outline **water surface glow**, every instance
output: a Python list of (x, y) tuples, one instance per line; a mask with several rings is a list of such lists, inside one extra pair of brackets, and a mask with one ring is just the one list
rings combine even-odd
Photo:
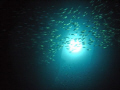
[(79, 42), (77, 38), (76, 42), (73, 38), (70, 42), (69, 47), (70, 47), (70, 51), (73, 52), (79, 52), (81, 50), (82, 46), (82, 43), (81, 45), (80, 40)]

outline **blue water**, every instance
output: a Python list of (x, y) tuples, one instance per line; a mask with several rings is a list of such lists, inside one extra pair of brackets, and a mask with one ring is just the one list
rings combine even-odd
[[(12, 2), (7, 0), (5, 1), (1, 2), (2, 12), (1, 23), (2, 21), (1, 32), (1, 52), (2, 50), (1, 59), (1, 64), (2, 70), (1, 79), (2, 85), (0, 88), (2, 90), (117, 90), (119, 88), (119, 84), (120, 78), (119, 79), (120, 49), (120, 45), (119, 38), (120, 40), (119, 12), (120, 10), (118, 5), (119, 5), (118, 1), (110, 1), (96, 0), (98, 1), (93, 0), (89, 1), (71, 0), (60, 1), (56, 0), (52, 1), (35, 1), (31, 2), (23, 1), (18, 1)], [(69, 51), (69, 44), (72, 39), (76, 40), (79, 39), (82, 46), (79, 52), (75, 52)]]

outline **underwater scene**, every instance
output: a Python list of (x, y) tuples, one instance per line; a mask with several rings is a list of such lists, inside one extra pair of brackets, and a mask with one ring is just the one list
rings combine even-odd
[(1, 65), (2, 69), (2, 73), (1, 80), (2, 84), (1, 90), (120, 90), (119, 81), (120, 83), (120, 66), (119, 68), (120, 62), (120, 6), (119, 0), (66, 0), (47, 0), (19, 1), (15, 1), (3, 0), (0, 5), (1, 7), (1, 40), (0, 38), (1, 45), (1, 49), (3, 53), (1, 54), (3, 59)]

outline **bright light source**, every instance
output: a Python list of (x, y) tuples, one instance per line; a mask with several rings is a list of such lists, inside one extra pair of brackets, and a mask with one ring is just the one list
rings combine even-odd
[(69, 45), (71, 53), (72, 52), (79, 52), (81, 50), (82, 46), (82, 45), (78, 40), (77, 38), (76, 42), (74, 39), (72, 39)]

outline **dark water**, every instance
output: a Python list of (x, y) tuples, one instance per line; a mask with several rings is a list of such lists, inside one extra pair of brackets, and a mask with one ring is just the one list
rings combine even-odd
[[(120, 29), (120, 12), (118, 0), (111, 1), (107, 0), (106, 1), (100, 0), (83, 1), (77, 0), (69, 0), (61, 1), (55, 0), (45, 1), (47, 0), (41, 1), (17, 1), (11, 2), (13, 1), (4, 0), (6, 1), (1, 1), (0, 8), (1, 6), (1, 29), (0, 34), (1, 62), (0, 67), (1, 65), (1, 79), (0, 90), (120, 90), (119, 84), (120, 80), (120, 66), (119, 68), (120, 62)], [(74, 38), (81, 38), (81, 43), (85, 42), (85, 48), (80, 49), (79, 53), (69, 52), (63, 45), (67, 45), (70, 43), (66, 42)], [(72, 34), (76, 34), (80, 36), (72, 36)], [(72, 13), (68, 14), (71, 9)], [(86, 29), (85, 33), (81, 32)], [(96, 14), (90, 14), (94, 12)], [(63, 25), (67, 23), (69, 25)], [(64, 9), (66, 9), (64, 14)], [(70, 28), (70, 30), (65, 30)], [(74, 30), (78, 28), (78, 30)]]

